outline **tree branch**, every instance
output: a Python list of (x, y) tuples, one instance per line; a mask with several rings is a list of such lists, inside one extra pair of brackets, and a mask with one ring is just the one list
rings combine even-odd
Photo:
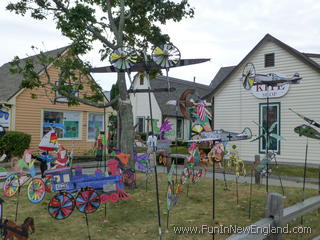
[(122, 44), (123, 40), (123, 31), (125, 19), (125, 7), (124, 9), (125, 0), (120, 0), (120, 17), (118, 31), (118, 37), (117, 41), (118, 39), (117, 45)]
[[(98, 31), (95, 28), (92, 24), (86, 26), (86, 29), (93, 34), (93, 36), (100, 40), (100, 41), (104, 43), (109, 47), (113, 49), (115, 49), (116, 48), (114, 44), (113, 44)], [(69, 11), (69, 9), (59, 0), (53, 0), (53, 1), (56, 5), (59, 10), (65, 13), (68, 13)]]
[(113, 32), (118, 42), (118, 40), (119, 30), (117, 28), (114, 21), (112, 14), (112, 7), (110, 1), (111, 0), (106, 0), (106, 4), (107, 8), (108, 17), (110, 24), (111, 31)]

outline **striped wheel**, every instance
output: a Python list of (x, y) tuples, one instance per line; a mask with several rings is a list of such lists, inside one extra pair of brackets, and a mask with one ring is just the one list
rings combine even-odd
[(28, 184), (27, 193), (28, 198), (30, 202), (34, 203), (38, 203), (41, 202), (45, 195), (46, 191), (45, 183), (40, 179), (38, 178), (34, 178), (36, 179), (32, 179), (32, 181)]
[(5, 196), (9, 197), (13, 197), (16, 193), (18, 190), (20, 184), (19, 183), (19, 177), (17, 173), (13, 173), (7, 177), (3, 186), (3, 192)]
[(75, 206), (75, 202), (73, 197), (70, 193), (64, 192), (62, 192), (57, 194), (50, 200), (48, 207), (48, 211), (50, 215), (54, 218), (58, 220), (61, 220), (66, 218), (71, 215), (71, 214), (73, 211)]
[(99, 195), (96, 193), (94, 189), (93, 189), (90, 188), (79, 191), (79, 192), (76, 198), (76, 206), (79, 211), (86, 214), (93, 213), (98, 209), (101, 203)]

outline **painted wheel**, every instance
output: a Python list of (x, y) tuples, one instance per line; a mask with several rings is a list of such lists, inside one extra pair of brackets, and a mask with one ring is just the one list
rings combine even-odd
[(101, 203), (99, 195), (98, 195), (94, 189), (89, 188), (84, 190), (79, 191), (77, 196), (76, 199), (76, 206), (79, 211), (86, 214), (93, 213), (98, 209)]
[(126, 169), (123, 173), (122, 177), (122, 181), (125, 186), (128, 187), (133, 187), (135, 183), (135, 175), (134, 171), (130, 169)]
[(193, 169), (193, 173), (192, 180), (193, 183), (198, 183), (200, 180), (202, 176), (203, 170), (201, 169)]
[(58, 220), (62, 220), (70, 216), (73, 211), (75, 206), (75, 202), (73, 196), (69, 193), (65, 192), (61, 192), (61, 193), (56, 194), (50, 201), (48, 205), (48, 211), (50, 215), (51, 216), (56, 219)]
[(19, 177), (17, 173), (13, 173), (7, 177), (3, 186), (3, 192), (5, 196), (9, 197), (13, 197), (17, 192), (19, 188)]
[(46, 191), (45, 183), (41, 180), (43, 179), (36, 178), (35, 179), (31, 179), (33, 180), (28, 184), (27, 193), (28, 198), (30, 202), (34, 203), (38, 203), (41, 202), (45, 195)]
[(137, 61), (138, 56), (134, 48), (125, 46), (123, 46), (114, 50), (111, 54), (109, 60), (111, 62), (112, 66), (119, 70), (129, 70)]
[(181, 56), (179, 49), (173, 45), (169, 44), (164, 44), (162, 45), (154, 48), (152, 54), (152, 58), (154, 62), (162, 68), (166, 68), (167, 69), (171, 67), (175, 66), (179, 63)]
[(189, 170), (188, 168), (184, 168), (182, 173), (181, 174), (180, 179), (180, 183), (182, 184), (186, 184), (190, 176)]

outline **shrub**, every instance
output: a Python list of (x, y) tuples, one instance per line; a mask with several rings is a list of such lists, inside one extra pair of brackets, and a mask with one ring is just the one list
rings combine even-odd
[(14, 156), (22, 156), (25, 150), (29, 148), (31, 140), (31, 135), (22, 132), (14, 131), (7, 131), (5, 135), (4, 136), (0, 138), (0, 153), (1, 153), (5, 152), (9, 157)]

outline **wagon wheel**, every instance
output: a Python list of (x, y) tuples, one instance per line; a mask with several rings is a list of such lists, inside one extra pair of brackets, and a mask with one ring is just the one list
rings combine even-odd
[(37, 203), (41, 202), (45, 195), (46, 191), (46, 187), (44, 182), (39, 178), (34, 178), (36, 179), (32, 179), (32, 181), (28, 184), (27, 193), (28, 198), (30, 202), (35, 203)]
[(13, 173), (7, 177), (3, 186), (3, 192), (5, 196), (9, 197), (13, 197), (16, 193), (18, 190), (20, 185), (19, 182), (19, 177), (17, 173)]
[(75, 202), (73, 196), (69, 193), (65, 192), (61, 192), (57, 194), (50, 200), (50, 201), (48, 205), (48, 211), (50, 215), (54, 218), (58, 220), (62, 220), (70, 216), (73, 211), (75, 206)]
[(193, 173), (192, 180), (193, 183), (198, 183), (200, 180), (202, 176), (203, 170), (201, 169), (193, 169)]
[(180, 179), (180, 183), (182, 184), (186, 184), (190, 176), (189, 170), (188, 168), (184, 168), (182, 173), (181, 174)]
[(94, 189), (90, 188), (86, 189), (83, 189), (78, 192), (76, 199), (76, 206), (79, 211), (86, 214), (93, 213), (98, 209), (101, 203), (100, 197), (99, 196)]
[(123, 174), (122, 176), (122, 180), (123, 184), (127, 187), (133, 187), (135, 183), (135, 175), (134, 171), (130, 169), (126, 169)]

